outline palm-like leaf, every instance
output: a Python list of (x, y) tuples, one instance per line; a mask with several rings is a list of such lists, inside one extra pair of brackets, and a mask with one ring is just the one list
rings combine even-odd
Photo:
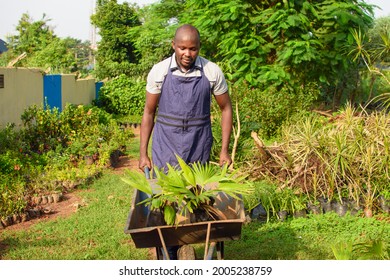
[(176, 155), (179, 165), (182, 171), (182, 175), (189, 185), (195, 186), (196, 184), (195, 177), (191, 168), (183, 159)]
[(128, 172), (129, 175), (123, 180), (128, 184), (151, 195), (150, 197), (140, 203), (150, 204), (151, 209), (163, 209), (165, 222), (169, 225), (174, 224), (176, 212), (175, 207), (179, 207), (177, 211), (182, 214), (187, 211), (192, 214), (195, 209), (204, 209), (208, 213), (217, 213), (217, 211), (212, 211), (212, 203), (217, 195), (222, 192), (231, 197), (240, 200), (240, 194), (246, 194), (251, 193), (254, 189), (250, 183), (244, 181), (246, 176), (237, 176), (237, 172), (229, 173), (227, 166), (219, 167), (214, 165), (197, 162), (189, 165), (184, 160), (177, 156), (178, 163), (180, 168), (175, 168), (167, 163), (167, 171), (161, 170), (155, 168), (156, 180), (156, 184), (160, 187), (153, 193), (151, 186), (144, 176), (138, 173), (132, 172)]
[(144, 175), (138, 172), (133, 172), (127, 169), (125, 173), (126, 177), (121, 177), (122, 181), (123, 181), (132, 187), (150, 195), (153, 193), (150, 185), (148, 181)]
[(164, 210), (164, 219), (168, 225), (173, 225), (175, 223), (176, 213), (175, 209), (170, 205), (165, 205)]

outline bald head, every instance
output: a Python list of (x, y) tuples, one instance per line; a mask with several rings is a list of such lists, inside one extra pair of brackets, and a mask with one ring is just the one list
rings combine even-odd
[(200, 34), (197, 28), (189, 24), (184, 24), (186, 25), (183, 25), (178, 28), (177, 29), (175, 33), (174, 41), (191, 41), (196, 42), (200, 44)]
[(175, 36), (172, 42), (172, 47), (175, 52), (175, 57), (177, 64), (181, 69), (183, 71), (188, 71), (194, 64), (198, 55), (200, 47), (200, 37), (199, 32), (194, 26), (187, 24), (180, 26), (176, 31)]

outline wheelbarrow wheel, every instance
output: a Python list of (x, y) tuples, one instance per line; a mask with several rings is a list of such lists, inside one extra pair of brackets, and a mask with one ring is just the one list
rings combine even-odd
[(196, 257), (195, 250), (192, 246), (188, 245), (184, 245), (180, 247), (177, 253), (178, 259), (179, 260), (196, 260)]

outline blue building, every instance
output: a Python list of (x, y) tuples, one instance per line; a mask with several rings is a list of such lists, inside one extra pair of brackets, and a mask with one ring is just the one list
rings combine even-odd
[(2, 54), (2, 53), (7, 51), (8, 49), (6, 45), (6, 42), (1, 39), (0, 40), (0, 54)]

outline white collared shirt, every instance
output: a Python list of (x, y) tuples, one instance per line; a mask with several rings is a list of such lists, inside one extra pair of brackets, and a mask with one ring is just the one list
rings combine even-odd
[(186, 72), (181, 71), (177, 65), (175, 57), (175, 53), (172, 56), (154, 65), (148, 75), (147, 80), (146, 91), (152, 94), (160, 94), (163, 81), (168, 72), (168, 68), (174, 69), (172, 74), (179, 76), (188, 77), (201, 76), (201, 72), (199, 69), (203, 68), (204, 73), (207, 78), (210, 82), (211, 92), (215, 95), (220, 95), (228, 92), (228, 87), (224, 75), (222, 71), (218, 65), (202, 57), (198, 56), (192, 69)]

